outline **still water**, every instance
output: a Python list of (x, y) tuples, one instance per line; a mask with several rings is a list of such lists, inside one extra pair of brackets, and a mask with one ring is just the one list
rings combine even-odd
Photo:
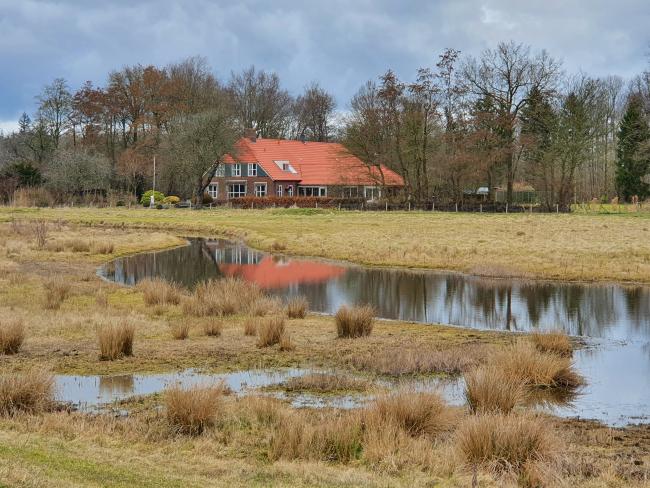
[(577, 366), (589, 383), (571, 407), (558, 410), (559, 414), (598, 419), (614, 425), (649, 421), (650, 415), (650, 287), (612, 284), (588, 284), (484, 278), (454, 273), (362, 267), (329, 261), (276, 256), (251, 249), (241, 244), (223, 240), (192, 239), (187, 246), (159, 252), (141, 254), (118, 259), (101, 268), (99, 273), (108, 279), (125, 284), (134, 284), (143, 278), (157, 276), (191, 287), (198, 282), (213, 278), (233, 276), (258, 284), (270, 293), (282, 296), (305, 295), (309, 301), (311, 311), (333, 313), (343, 304), (368, 303), (374, 306), (379, 317), (429, 323), (442, 323), (474, 328), (519, 331), (562, 329), (571, 335), (589, 338), (587, 347), (576, 352), (574, 358)]

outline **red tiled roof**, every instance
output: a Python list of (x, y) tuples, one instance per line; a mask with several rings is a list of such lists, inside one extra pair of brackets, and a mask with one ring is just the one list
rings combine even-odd
[[(402, 177), (393, 171), (382, 165), (381, 173), (377, 167), (369, 167), (356, 157), (348, 152), (342, 145), (337, 143), (307, 142), (277, 139), (264, 139), (258, 138), (255, 143), (246, 138), (242, 138), (235, 144), (236, 153), (234, 158), (228, 156), (225, 162), (255, 162), (261, 165), (265, 172), (274, 180), (297, 181), (302, 185), (382, 185), (382, 172), (386, 186), (403, 186), (404, 182)], [(274, 161), (287, 161), (296, 170), (297, 174), (282, 170)]]

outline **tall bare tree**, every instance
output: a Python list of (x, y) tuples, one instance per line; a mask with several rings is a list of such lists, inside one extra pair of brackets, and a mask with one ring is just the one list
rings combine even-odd
[(332, 134), (332, 120), (336, 106), (334, 97), (322, 88), (316, 83), (312, 83), (296, 100), (293, 108), (296, 126), (296, 135), (297, 137), (320, 142), (327, 142), (330, 138)]

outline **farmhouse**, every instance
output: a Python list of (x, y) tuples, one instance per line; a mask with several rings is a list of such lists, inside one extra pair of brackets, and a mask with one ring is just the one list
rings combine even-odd
[(384, 166), (368, 166), (338, 143), (306, 142), (293, 140), (267, 139), (258, 138), (254, 135), (247, 135), (236, 142), (234, 154), (226, 157), (207, 189), (207, 193), (216, 200), (224, 200), (246, 196), (265, 197), (269, 196), (288, 197), (300, 196), (311, 197), (332, 197), (361, 198), (372, 200), (395, 193), (405, 185), (401, 176)]

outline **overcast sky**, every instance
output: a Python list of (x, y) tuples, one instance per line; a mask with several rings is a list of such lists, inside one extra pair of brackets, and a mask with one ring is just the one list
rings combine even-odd
[(389, 67), (408, 80), (419, 66), (434, 66), (438, 54), (446, 47), (454, 47), (466, 54), (476, 54), (502, 40), (511, 39), (548, 50), (553, 56), (563, 59), (565, 71), (582, 71), (595, 76), (615, 74), (628, 78), (647, 68), (650, 37), (650, 0), (394, 0), (264, 0), (113, 0), (109, 1), (63, 0), (58, 1), (0, 0), (0, 129), (12, 129), (22, 111), (34, 112), (34, 95), (55, 77), (64, 77), (74, 89), (87, 79), (103, 85), (110, 70), (134, 63), (164, 65), (192, 55), (206, 56), (218, 77), (225, 80), (232, 71), (251, 65), (278, 72), (285, 87), (295, 94), (314, 79), (335, 95), (340, 109), (346, 109), (350, 97), (367, 79), (375, 79)]

